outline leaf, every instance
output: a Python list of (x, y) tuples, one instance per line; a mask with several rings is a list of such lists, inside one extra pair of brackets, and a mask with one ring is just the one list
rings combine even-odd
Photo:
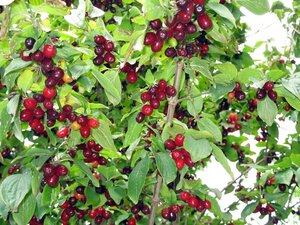
[(207, 139), (201, 139), (197, 140), (195, 139), (190, 135), (186, 135), (185, 137), (184, 144), (184, 148), (189, 151), (190, 155), (191, 153), (191, 158), (193, 162), (196, 162), (207, 157), (211, 154), (212, 150), (212, 146), (211, 148), (210, 143)]
[(248, 68), (246, 68), (244, 69), (238, 73), (238, 76), (236, 80), (237, 81), (244, 84), (250, 84), (248, 83), (253, 82), (254, 79), (259, 80), (261, 80), (263, 76), (263, 73), (258, 69)]
[(142, 190), (145, 183), (146, 176), (148, 172), (149, 168), (150, 159), (148, 155), (146, 155), (133, 169), (129, 176), (128, 181), (128, 196), (133, 203), (136, 204), (138, 201)]
[(87, 186), (84, 191), (84, 193), (86, 197), (87, 202), (85, 203), (88, 205), (97, 206), (99, 204), (100, 200), (100, 195), (97, 193), (96, 192), (94, 187)]
[(233, 180), (234, 178), (234, 176), (230, 166), (226, 157), (223, 152), (219, 147), (212, 143), (211, 142), (212, 149), (212, 153), (218, 162), (223, 166), (226, 171), (231, 177)]
[[(299, 167), (295, 173), (295, 178), (298, 185), (299, 187), (300, 183), (300, 169)], [(0, 208), (1, 208), (1, 207), (0, 206)]]
[(257, 1), (249, 0), (236, 0), (239, 4), (247, 9), (251, 12), (258, 15), (262, 15), (270, 11), (269, 1), (267, 0), (261, 0)]
[(23, 72), (22, 72), (17, 81), (17, 85), (21, 88), (23, 92), (25, 92), (32, 86), (33, 82), (33, 72), (29, 69), (27, 69)]
[(101, 86), (104, 88), (106, 96), (107, 96), (110, 102), (114, 105), (116, 105), (120, 103), (121, 99), (121, 84), (119, 76), (117, 71), (109, 71), (104, 74), (101, 74), (100, 72), (93, 70), (92, 72), (93, 76), (97, 79)]
[(54, 5), (46, 4), (48, 3), (44, 3), (37, 6), (32, 6), (33, 10), (38, 13), (47, 13), (51, 15), (58, 16), (66, 16), (64, 15), (68, 14), (68, 10), (66, 10), (66, 7), (60, 7), (53, 4)]
[(13, 218), (18, 225), (26, 225), (31, 219), (34, 214), (36, 205), (36, 202), (35, 198), (32, 193), (31, 193), (27, 195), (21, 203), (19, 207), (17, 212), (13, 212), (12, 214)]
[(258, 101), (257, 108), (259, 117), (269, 126), (271, 126), (275, 120), (276, 117), (278, 113), (278, 110), (276, 104), (268, 97), (266, 97), (266, 98), (260, 101)]
[(13, 116), (13, 118), (16, 116), (17, 110), (19, 103), (20, 96), (21, 95), (17, 94), (16, 95), (12, 97), (9, 101), (7, 105), (7, 110), (9, 114)]
[(1, 184), (0, 187), (0, 197), (3, 201), (7, 208), (11, 211), (15, 211), (18, 207), (26, 195), (29, 191), (31, 187), (31, 182), (32, 178), (31, 173), (22, 173), (24, 174), (19, 174), (11, 175), (5, 178)]
[(20, 58), (16, 58), (12, 60), (9, 65), (5, 68), (5, 72), (3, 76), (4, 77), (10, 73), (16, 71), (17, 71), (24, 68), (28, 66), (32, 63), (31, 61), (27, 62), (29, 61), (24, 61)]
[(282, 83), (285, 88), (290, 92), (294, 94), (299, 100), (300, 98), (300, 77), (299, 79), (300, 73), (296, 73), (295, 75), (294, 73), (294, 77), (287, 80), (288, 79), (282, 79)]
[(293, 163), (294, 164), (298, 166), (299, 168), (300, 166), (300, 154), (298, 154), (292, 153), (290, 157)]
[(203, 99), (200, 95), (199, 97), (200, 91), (194, 86), (192, 86), (192, 88), (191, 92), (192, 96), (199, 96), (197, 97), (193, 97), (187, 101), (187, 109), (190, 114), (195, 117), (196, 116), (202, 111), (203, 105)]
[(87, 165), (83, 162), (79, 160), (74, 159), (74, 163), (78, 166), (83, 173), (88, 176), (88, 177), (92, 182), (94, 186), (99, 187), (99, 182), (94, 176)]
[(88, 14), (90, 18), (96, 18), (101, 16), (105, 14), (106, 13), (102, 10), (94, 6), (90, 0), (87, 0), (88, 6)]
[(210, 196), (206, 196), (206, 199), (210, 201), (211, 203), (211, 207), (212, 205), (211, 209), (210, 209), (213, 214), (217, 217), (221, 219), (222, 219), (223, 215), (220, 207), (218, 202), (217, 202), (216, 198)]
[(108, 190), (111, 197), (117, 204), (120, 204), (121, 200), (124, 199), (125, 195), (126, 197), (126, 190), (120, 187), (109, 187)]
[(190, 129), (189, 129), (185, 132), (187, 136), (188, 135), (191, 135), (194, 139), (198, 140), (203, 139), (214, 139), (213, 135), (210, 132), (206, 131), (202, 131)]
[(276, 81), (284, 77), (284, 75), (285, 77), (287, 73), (281, 70), (272, 70), (270, 71), (266, 74), (269, 79), (269, 80), (274, 81)]
[(253, 213), (253, 212), (257, 206), (258, 204), (258, 202), (253, 202), (255, 203), (251, 203), (246, 206), (243, 210), (241, 214), (241, 217), (245, 220), (247, 216), (248, 216)]
[(141, 134), (143, 128), (143, 124), (141, 123), (137, 123), (135, 118), (136, 118), (137, 113), (136, 113), (132, 115), (128, 121), (128, 129), (125, 135), (125, 139), (124, 142), (123, 147), (126, 147), (133, 143), (134, 141), (138, 139)]
[(209, 65), (207, 61), (196, 57), (194, 57), (189, 60), (190, 64), (189, 64), (192, 69), (198, 72), (202, 75), (209, 79), (209, 80), (213, 80), (213, 78), (210, 71), (209, 70)]
[(233, 83), (227, 84), (217, 84), (214, 86), (212, 86), (209, 90), (209, 94), (210, 92), (212, 99), (213, 97), (213, 101), (216, 101), (222, 97), (227, 94), (234, 89), (235, 85), (235, 83), (231, 82)]
[(228, 19), (235, 27), (235, 19), (233, 15), (230, 11), (226, 6), (219, 3), (213, 2), (209, 2), (204, 6), (207, 7), (214, 11), (222, 17)]
[(155, 158), (157, 166), (158, 169), (160, 173), (166, 184), (167, 184), (175, 180), (176, 176), (177, 170), (174, 160), (170, 157), (169, 153), (165, 153), (161, 152), (156, 154), (155, 153)]
[(98, 171), (106, 178), (104, 179), (110, 180), (114, 178), (116, 178), (122, 176), (121, 174), (115, 166), (103, 166), (99, 165), (97, 168), (97, 172)]
[(219, 127), (209, 119), (207, 118), (201, 118), (197, 123), (198, 126), (200, 130), (205, 130), (210, 132), (217, 142), (222, 142), (222, 134)]
[(109, 127), (106, 122), (102, 121), (104, 120), (99, 120), (100, 124), (98, 128), (94, 129), (92, 129), (92, 135), (96, 142), (96, 143), (100, 144), (103, 148), (107, 148), (107, 149), (116, 151), (116, 148), (113, 141), (111, 132)]
[(165, 14), (164, 8), (161, 6), (160, 1), (161, 0), (138, 0), (143, 6), (143, 10), (145, 19), (150, 20), (148, 21), (153, 20), (159, 18), (163, 18)]
[(65, 15), (64, 18), (67, 22), (79, 28), (82, 28), (84, 24), (85, 20), (85, 15), (86, 5), (85, 0), (79, 0), (79, 3), (77, 9), (72, 9), (70, 15)]
[(291, 169), (287, 169), (289, 170), (281, 171), (277, 172), (275, 176), (276, 182), (281, 184), (285, 184), (289, 185), (293, 176), (293, 171)]
[(90, 65), (86, 65), (85, 63), (76, 62), (76, 64), (69, 68), (69, 70), (73, 79), (77, 80), (80, 76), (86, 73), (90, 70), (91, 66)]

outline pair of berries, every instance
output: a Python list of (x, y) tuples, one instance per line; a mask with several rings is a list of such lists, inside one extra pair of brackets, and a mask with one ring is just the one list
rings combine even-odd
[(66, 166), (62, 165), (58, 165), (54, 166), (53, 164), (48, 164), (50, 163), (43, 165), (44, 178), (46, 182), (49, 186), (54, 187), (56, 186), (59, 180), (59, 177), (64, 176), (65, 176), (68, 174), (68, 170)]

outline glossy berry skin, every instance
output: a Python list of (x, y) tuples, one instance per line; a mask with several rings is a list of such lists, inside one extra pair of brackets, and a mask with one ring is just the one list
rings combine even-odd
[(170, 210), (168, 208), (164, 208), (161, 213), (162, 217), (165, 219), (169, 219), (170, 214)]
[(145, 115), (141, 112), (139, 112), (136, 117), (136, 122), (140, 123), (144, 121), (145, 117)]
[(94, 38), (94, 42), (99, 45), (101, 45), (105, 43), (106, 41), (105, 37), (101, 35), (96, 35)]
[(55, 166), (51, 164), (47, 163), (49, 164), (45, 164), (43, 167), (43, 171), (45, 176), (49, 176), (53, 174), (55, 171)]
[(24, 122), (28, 122), (32, 120), (33, 118), (33, 114), (32, 110), (26, 109), (25, 109), (21, 111), (20, 114), (20, 120)]
[(88, 125), (92, 128), (97, 128), (99, 125), (100, 124), (99, 121), (94, 118), (90, 118), (88, 121)]
[(150, 105), (154, 108), (152, 109), (158, 109), (160, 106), (160, 101), (156, 99), (151, 99), (150, 101)]
[(158, 30), (162, 27), (162, 23), (160, 19), (156, 19), (156, 20), (149, 21), (151, 22), (149, 23), (151, 28), (154, 30)]
[(44, 56), (43, 52), (42, 52), (39, 50), (37, 51), (32, 54), (32, 60), (33, 60), (37, 62), (42, 62), (44, 58)]
[(68, 173), (68, 168), (67, 170), (66, 166), (62, 165), (57, 165), (55, 168), (56, 175), (61, 176), (66, 176)]
[(184, 135), (182, 134), (177, 134), (175, 138), (175, 142), (178, 147), (179, 147), (183, 146), (184, 142)]
[(137, 81), (138, 77), (137, 73), (134, 71), (132, 70), (128, 72), (126, 78), (127, 82), (131, 84), (133, 84)]
[(46, 179), (46, 183), (51, 187), (55, 187), (57, 184), (59, 180), (59, 177), (57, 175), (53, 174)]
[(190, 196), (189, 192), (184, 191), (180, 193), (180, 198), (181, 200), (186, 202), (187, 201), (192, 197)]
[(53, 58), (56, 54), (56, 47), (51, 44), (47, 44), (44, 46), (43, 53), (46, 58)]
[(160, 80), (158, 83), (158, 89), (163, 91), (164, 90), (165, 90), (167, 86), (167, 82), (164, 80)]
[(90, 136), (91, 132), (91, 130), (89, 126), (82, 126), (80, 129), (80, 133), (83, 138), (86, 138)]
[(43, 96), (48, 99), (50, 99), (54, 98), (56, 94), (56, 90), (55, 88), (51, 88), (45, 87), (43, 91)]
[(162, 49), (163, 45), (163, 41), (162, 41), (158, 39), (156, 40), (155, 40), (151, 46), (151, 50), (154, 52), (158, 52)]
[(23, 104), (26, 109), (34, 109), (37, 105), (37, 103), (35, 99), (31, 98), (28, 98), (24, 100)]
[(173, 151), (171, 150), (175, 150), (176, 146), (176, 145), (175, 141), (171, 140), (172, 139), (167, 139), (164, 143), (164, 147), (167, 149)]
[(170, 47), (165, 50), (165, 55), (168, 57), (172, 58), (176, 56), (177, 54), (176, 49), (172, 47)]
[(27, 49), (27, 50), (31, 50), (33, 47), (36, 41), (34, 38), (30, 37), (28, 37), (28, 39), (27, 37), (25, 41), (25, 45)]
[(246, 96), (244, 92), (239, 90), (236, 90), (235, 93), (235, 98), (239, 101), (240, 101), (244, 100)]
[(115, 57), (111, 52), (107, 52), (104, 56), (104, 59), (107, 63), (112, 64), (115, 62)]
[(178, 17), (179, 22), (183, 23), (185, 24), (190, 22), (192, 17), (193, 16), (186, 11), (180, 10), (182, 11), (179, 11), (177, 15)]
[(33, 58), (29, 55), (30, 56), (26, 56), (24, 55), (24, 51), (23, 49), (20, 53), (20, 58), (24, 61), (31, 61), (32, 59)]
[(268, 91), (272, 90), (274, 87), (274, 83), (272, 81), (268, 81), (264, 84), (263, 88)]
[(200, 27), (204, 30), (208, 30), (212, 28), (212, 22), (210, 18), (207, 14), (203, 13), (204, 14), (199, 15), (197, 19), (197, 21)]
[(146, 116), (150, 116), (153, 112), (153, 107), (151, 105), (147, 104), (143, 106), (141, 110), (142, 113)]
[(176, 87), (170, 86), (169, 85), (166, 89), (166, 94), (171, 97), (175, 96), (177, 92), (175, 88)]
[(199, 200), (195, 197), (191, 197), (188, 201), (188, 205), (193, 208), (196, 208), (199, 204)]
[(274, 101), (277, 99), (277, 92), (273, 90), (269, 90), (268, 93), (269, 98)]
[(104, 49), (109, 52), (114, 50), (114, 43), (110, 41), (107, 41), (104, 45)]
[(141, 100), (144, 102), (150, 101), (151, 97), (151, 95), (147, 90), (145, 93), (144, 91), (141, 95)]
[(183, 168), (185, 164), (185, 163), (184, 159), (181, 158), (177, 160), (176, 161), (175, 163), (178, 170), (184, 169)]
[(276, 210), (269, 204), (266, 205), (266, 210), (271, 213), (272, 212), (273, 212)]
[(260, 100), (264, 99), (266, 95), (266, 91), (263, 89), (258, 89), (256, 93), (256, 97), (259, 101)]
[(128, 225), (136, 225), (136, 219), (134, 218), (130, 218), (128, 221)]
[(102, 56), (98, 56), (93, 59), (93, 64), (97, 66), (101, 65), (104, 61), (104, 58)]
[(157, 39), (156, 34), (152, 32), (147, 32), (149, 33), (146, 33), (144, 40), (144, 45), (148, 46), (153, 44)]
[(204, 200), (203, 204), (204, 204), (205, 209), (209, 209), (207, 210), (211, 209), (211, 202), (208, 200)]
[(66, 138), (64, 137), (68, 136), (69, 132), (69, 129), (65, 127), (61, 128), (56, 132), (56, 135), (60, 138)]

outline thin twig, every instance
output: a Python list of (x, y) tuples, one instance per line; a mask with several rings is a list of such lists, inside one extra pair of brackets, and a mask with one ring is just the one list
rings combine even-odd
[(188, 213), (185, 213), (185, 218), (184, 225), (187, 225), (188, 223)]
[(292, 200), (292, 197), (295, 191), (296, 187), (296, 184), (293, 188), (291, 193), (287, 204), (287, 208), (291, 207), (289, 206)]
[[(181, 75), (183, 67), (183, 62), (178, 61), (176, 65), (176, 71), (174, 83), (174, 86), (176, 90), (176, 95), (169, 100), (169, 103), (167, 117), (167, 123), (172, 123), (173, 115), (174, 117), (175, 108), (177, 104), (178, 96), (178, 92)], [(157, 173), (157, 182), (155, 186), (152, 202), (151, 210), (149, 218), (148, 225), (153, 225), (155, 220), (156, 211), (158, 204), (160, 200), (159, 196), (161, 187), (163, 180), (159, 173)]]
[(194, 225), (196, 225), (198, 221), (200, 221), (204, 215), (206, 210), (203, 210), (196, 221), (195, 221)]

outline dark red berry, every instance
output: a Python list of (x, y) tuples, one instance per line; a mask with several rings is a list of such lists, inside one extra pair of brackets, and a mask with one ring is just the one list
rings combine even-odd
[(142, 113), (146, 116), (150, 116), (153, 112), (153, 107), (151, 105), (147, 104), (143, 106), (141, 110)]
[(43, 53), (46, 58), (53, 58), (56, 54), (56, 47), (51, 44), (47, 44), (44, 46)]
[(166, 89), (166, 94), (171, 97), (175, 96), (177, 92), (176, 91), (175, 87), (171, 86), (168, 86)]
[(56, 186), (59, 180), (59, 177), (55, 174), (50, 175), (48, 178), (47, 176), (46, 182), (49, 186), (54, 187)]
[(145, 115), (141, 112), (139, 112), (136, 117), (136, 122), (140, 123), (144, 121), (145, 117)]
[(272, 81), (268, 81), (264, 84), (263, 88), (268, 91), (272, 90), (274, 87), (274, 83)]
[(163, 45), (163, 41), (162, 41), (158, 39), (156, 40), (155, 40), (151, 46), (151, 50), (154, 52), (158, 52), (162, 49)]
[(39, 50), (37, 51), (32, 54), (32, 60), (33, 60), (37, 62), (42, 62), (44, 58), (44, 56), (43, 52), (42, 52)]
[(56, 94), (56, 90), (55, 88), (51, 88), (45, 87), (43, 91), (43, 94), (45, 98), (50, 99), (54, 98)]
[(55, 171), (58, 176), (66, 176), (68, 173), (68, 168), (67, 170), (66, 166), (62, 165), (58, 165), (55, 167)]
[(277, 99), (277, 92), (273, 90), (269, 90), (268, 93), (269, 98), (274, 101)]
[(184, 142), (184, 135), (182, 134), (177, 134), (175, 138), (175, 142), (178, 147), (179, 147), (183, 146)]
[(35, 99), (31, 98), (28, 98), (24, 100), (23, 104), (26, 109), (34, 109), (37, 105), (37, 103)]
[(27, 49), (27, 50), (31, 50), (33, 47), (36, 41), (34, 38), (30, 37), (28, 38), (26, 38), (25, 41), (25, 45)]
[(147, 32), (149, 33), (146, 33), (144, 40), (144, 45), (148, 46), (153, 44), (157, 39), (156, 34), (152, 32)]
[(131, 84), (133, 84), (137, 81), (138, 77), (137, 73), (134, 71), (132, 70), (128, 72), (126, 78), (127, 82)]
[(101, 45), (105, 43), (106, 41), (105, 37), (101, 35), (96, 35), (94, 38), (94, 42), (99, 45)]
[(111, 52), (107, 52), (104, 56), (104, 59), (107, 63), (112, 64), (115, 62), (115, 57)]
[(20, 120), (24, 122), (28, 122), (32, 120), (33, 118), (33, 111), (28, 109), (25, 109), (21, 111), (20, 114)]
[(171, 140), (172, 139), (167, 139), (164, 143), (165, 148), (172, 151), (173, 150), (176, 148), (176, 144), (175, 141)]
[(93, 59), (93, 64), (97, 66), (101, 65), (104, 61), (104, 58), (102, 56), (98, 56)]
[(263, 89), (258, 89), (256, 93), (256, 97), (259, 101), (260, 100), (264, 99), (266, 95), (266, 91)]
[(154, 108), (152, 109), (158, 109), (160, 106), (160, 101), (157, 99), (151, 99), (150, 101), (150, 105)]
[(91, 128), (88, 126), (82, 126), (80, 129), (80, 133), (83, 138), (86, 138), (90, 136), (91, 132)]
[(176, 56), (177, 55), (176, 50), (176, 49), (172, 47), (168, 47), (165, 51), (165, 55), (168, 57), (172, 58)]
[(158, 30), (162, 27), (162, 23), (160, 19), (158, 19), (150, 21), (150, 27), (154, 30)]
[(207, 14), (203, 13), (204, 14), (199, 15), (197, 19), (197, 21), (199, 25), (203, 30), (207, 30), (211, 29), (212, 25), (212, 22), (210, 18)]
[(235, 98), (239, 101), (240, 101), (244, 100), (246, 96), (244, 92), (239, 90), (236, 90), (235, 93)]
[(104, 45), (104, 49), (109, 52), (114, 50), (114, 43), (110, 41), (106, 41)]

